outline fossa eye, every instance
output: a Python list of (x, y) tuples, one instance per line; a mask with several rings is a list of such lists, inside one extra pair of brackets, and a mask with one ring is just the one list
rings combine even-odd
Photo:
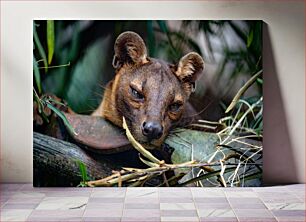
[(179, 111), (179, 110), (182, 106), (182, 104), (177, 102), (178, 103), (174, 103), (169, 106), (168, 110), (171, 112), (175, 112)]
[(144, 95), (143, 94), (132, 87), (131, 88), (131, 93), (134, 98), (138, 100), (143, 100), (144, 99)]

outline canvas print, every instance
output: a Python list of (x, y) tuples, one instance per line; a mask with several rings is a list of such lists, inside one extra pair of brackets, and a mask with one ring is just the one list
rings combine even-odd
[(203, 187), (237, 187), (260, 186), (262, 182), (263, 158), (263, 101), (262, 38), (262, 21), (224, 20), (124, 20), (34, 20), (33, 25), (33, 156), (34, 186), (39, 187), (69, 186), (74, 187), (182, 187), (190, 186)]

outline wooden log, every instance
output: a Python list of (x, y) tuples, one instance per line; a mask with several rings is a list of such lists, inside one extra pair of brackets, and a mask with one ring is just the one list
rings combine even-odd
[(80, 161), (84, 163), (87, 169), (88, 177), (98, 179), (112, 174), (112, 170), (119, 170), (120, 167), (104, 156), (89, 152), (74, 144), (51, 137), (38, 133), (34, 132), (33, 139), (33, 155), (34, 177), (34, 186), (77, 186), (82, 179), (80, 173), (78, 161)]

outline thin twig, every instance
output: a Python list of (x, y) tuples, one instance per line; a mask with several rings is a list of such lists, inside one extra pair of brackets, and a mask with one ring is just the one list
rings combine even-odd
[(167, 187), (169, 187), (169, 185), (165, 172), (163, 172), (162, 177), (163, 175), (164, 182)]
[(261, 70), (258, 72), (247, 81), (242, 88), (241, 88), (233, 99), (231, 103), (225, 112), (226, 113), (227, 113), (232, 110), (234, 106), (235, 106), (239, 99), (242, 95), (256, 80), (259, 76), (260, 75), (261, 75), (263, 71)]

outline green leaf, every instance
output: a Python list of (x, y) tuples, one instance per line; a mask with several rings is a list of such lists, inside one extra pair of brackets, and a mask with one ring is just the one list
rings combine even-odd
[(107, 66), (106, 61), (107, 61), (106, 48), (110, 42), (110, 38), (101, 38), (94, 43), (88, 47), (83, 56), (73, 67), (72, 73), (66, 73), (72, 76), (69, 82), (68, 81), (69, 86), (66, 85), (65, 99), (73, 110), (78, 113), (89, 113), (95, 109), (101, 100), (97, 94), (100, 94), (102, 90), (101, 83), (107, 82), (106, 81), (107, 76), (105, 72)]
[(228, 23), (233, 30), (239, 38), (245, 42), (247, 39), (247, 37), (245, 33), (235, 22), (236, 21), (230, 20), (232, 21), (228, 21)]
[(191, 49), (196, 51), (197, 53), (202, 54), (201, 50), (199, 46), (196, 41), (195, 41), (190, 37), (181, 32), (171, 32), (170, 35), (175, 37), (180, 41), (184, 43), (191, 48)]
[(63, 121), (65, 125), (71, 133), (75, 134), (76, 136), (77, 134), (74, 129), (69, 122), (64, 114), (50, 103), (51, 102), (47, 102), (47, 107), (48, 107), (58, 115)]
[(147, 24), (148, 40), (148, 45), (149, 53), (153, 58), (155, 55), (155, 51), (156, 45), (155, 47), (156, 42), (154, 34), (153, 23), (153, 21), (148, 21)]
[[(72, 72), (75, 66), (79, 61), (81, 56), (84, 52), (82, 47), (80, 45), (80, 37), (81, 37), (79, 21), (75, 22), (68, 28), (62, 28), (63, 23), (56, 20), (55, 25), (56, 36), (54, 53), (56, 54), (57, 64), (71, 64), (64, 68), (57, 69), (53, 69), (49, 70), (50, 74), (46, 76), (43, 85), (45, 90), (67, 100), (66, 94), (74, 77)], [(66, 38), (64, 33), (67, 33), (67, 29), (72, 28), (72, 35), (66, 43), (61, 40)]]
[(47, 37), (48, 53), (48, 62), (49, 66), (51, 64), (54, 52), (55, 38), (54, 25), (54, 21), (52, 20), (47, 20)]
[(88, 178), (86, 165), (82, 162), (79, 160), (77, 160), (77, 161), (80, 171), (82, 179), (82, 181), (83, 183), (87, 181), (88, 181), (89, 178)]
[(33, 25), (33, 33), (34, 41), (37, 47), (37, 48), (42, 60), (43, 60), (44, 65), (45, 69), (45, 72), (49, 71), (48, 70), (48, 64), (46, 54), (44, 49), (39, 39), (36, 29), (36, 26), (34, 22)]
[(263, 79), (257, 78), (257, 80), (256, 80), (259, 84), (263, 85)]
[[(177, 132), (170, 132), (170, 134), (165, 141), (166, 144), (175, 149), (171, 157), (173, 163), (177, 164), (189, 161), (193, 159), (198, 159), (196, 160), (201, 161), (205, 162), (208, 161), (211, 156), (215, 151), (215, 147), (219, 142), (219, 138), (215, 133), (211, 133), (193, 130), (186, 129), (182, 129)], [(220, 154), (216, 157), (222, 157), (222, 154)]]
[(169, 32), (167, 25), (165, 21), (160, 20), (158, 21), (157, 22), (162, 32), (166, 33), (167, 35)]
[(75, 61), (76, 57), (77, 58), (80, 48), (80, 31), (80, 26), (79, 22), (78, 22), (73, 25), (73, 33), (71, 41), (71, 44), (69, 50), (68, 57), (68, 61)]
[[(66, 76), (72, 74), (69, 72), (72, 66), (68, 66), (63, 68), (55, 69), (51, 69), (49, 70), (49, 74), (45, 76), (44, 81), (42, 82), (44, 90), (58, 96), (58, 97), (63, 98), (64, 98), (63, 94), (61, 94), (62, 91), (66, 89), (66, 91), (68, 87), (69, 86), (65, 85), (65, 80)], [(59, 64), (63, 64), (67, 62), (69, 62), (68, 59), (68, 52), (67, 48), (64, 48), (60, 50), (59, 57)], [(61, 57), (65, 57), (65, 59), (61, 59)]]
[(41, 81), (39, 69), (37, 65), (37, 62), (33, 54), (33, 66), (34, 76), (38, 91), (38, 92), (40, 95), (42, 91), (41, 86)]
[(247, 47), (248, 49), (251, 45), (253, 40), (254, 34), (253, 30), (251, 30), (247, 38)]
[(171, 38), (169, 30), (166, 22), (161, 20), (157, 21), (157, 22), (159, 26), (161, 31), (166, 34), (166, 35), (168, 39), (168, 41), (175, 56), (177, 56), (177, 54), (178, 54), (176, 49)]

